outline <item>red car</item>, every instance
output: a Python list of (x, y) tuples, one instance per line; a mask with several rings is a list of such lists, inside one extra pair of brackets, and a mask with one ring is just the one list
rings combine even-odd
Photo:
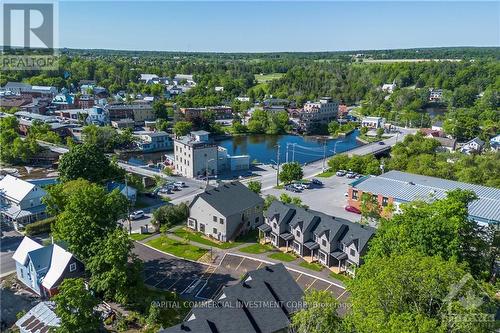
[(345, 206), (345, 209), (346, 211), (358, 214), (361, 214), (361, 211), (357, 208), (353, 206)]

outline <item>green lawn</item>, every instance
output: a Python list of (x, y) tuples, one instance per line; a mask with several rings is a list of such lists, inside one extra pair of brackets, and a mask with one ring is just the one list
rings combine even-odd
[(332, 272), (331, 272), (329, 276), (334, 279), (336, 279), (344, 283), (346, 283), (352, 280), (349, 276), (343, 274), (339, 274)]
[(208, 250), (200, 248), (196, 246), (189, 244), (184, 244), (180, 241), (174, 240), (165, 236), (162, 236), (149, 241), (146, 244), (155, 248), (161, 251), (169, 253), (174, 255), (180, 257), (192, 260), (197, 260), (203, 256)]
[(239, 251), (246, 253), (257, 254), (259, 254), (267, 252), (273, 249), (272, 245), (256, 243), (239, 249)]
[(255, 74), (255, 79), (256, 79), (258, 83), (264, 83), (277, 79), (281, 78), (284, 74), (282, 73), (272, 73), (270, 74), (266, 74), (262, 75), (258, 74)]
[(269, 258), (281, 261), (288, 262), (294, 261), (298, 258), (292, 254), (289, 253), (277, 252), (269, 255), (268, 256)]
[(186, 237), (191, 241), (210, 246), (222, 249), (226, 249), (233, 248), (241, 243), (235, 242), (231, 242), (219, 243), (210, 240), (202, 236), (200, 233), (191, 231), (186, 228), (179, 228), (173, 232), (175, 235), (184, 239)]
[(140, 241), (150, 237), (153, 235), (151, 234), (146, 234), (134, 233), (130, 235), (130, 238), (136, 241)]
[(259, 233), (257, 229), (249, 231), (247, 234), (243, 235), (240, 235), (236, 240), (237, 243), (254, 243), (258, 242), (258, 237)]
[(325, 267), (318, 263), (309, 263), (305, 261), (299, 264), (302, 267), (315, 271), (319, 272), (323, 270), (323, 268)]
[(317, 175), (316, 177), (326, 178), (333, 177), (331, 176), (335, 175), (335, 171), (331, 170), (326, 170), (328, 171), (325, 171)]

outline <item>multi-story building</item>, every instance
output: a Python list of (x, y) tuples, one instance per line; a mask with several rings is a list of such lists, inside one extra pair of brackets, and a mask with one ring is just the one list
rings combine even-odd
[(375, 232), (374, 228), (355, 223), (319, 212), (292, 205), (285, 204), (279, 201), (274, 201), (266, 211), (265, 224), (258, 226), (262, 239), (287, 252), (291, 250), (309, 262), (316, 261), (336, 272), (346, 272), (353, 275), (356, 267), (363, 263), (362, 256), (366, 253), (369, 241), (373, 236)]
[(303, 108), (300, 112), (300, 129), (306, 132), (311, 132), (318, 128), (317, 127), (322, 125), (327, 124), (337, 118), (338, 110), (338, 102), (334, 101), (329, 97), (323, 97), (317, 102), (309, 102), (305, 103)]
[(197, 118), (201, 118), (204, 112), (211, 112), (215, 115), (215, 119), (219, 120), (224, 119), (231, 119), (233, 116), (233, 112), (231, 107), (227, 106), (211, 106), (213, 107), (191, 108), (180, 108), (180, 113), (184, 115), (185, 119), (191, 121)]
[(429, 101), (434, 102), (438, 102), (442, 100), (443, 92), (443, 90), (441, 89), (435, 89), (431, 88), (430, 90), (429, 88)]
[(174, 168), (177, 174), (190, 178), (194, 178), (198, 176), (212, 175), (216, 175), (218, 170), (218, 148), (217, 144), (209, 140), (209, 132), (203, 131), (195, 131), (186, 136), (174, 139)]
[(46, 193), (42, 188), (31, 183), (10, 175), (6, 175), (0, 182), (0, 217), (2, 221), (12, 224), (16, 230), (22, 229), (28, 224), (48, 217), (45, 211), (46, 205), (41, 201)]
[(139, 139), (136, 143), (139, 149), (144, 152), (150, 152), (163, 151), (168, 150), (172, 148), (172, 140), (166, 132), (162, 131), (157, 131), (153, 132), (147, 131), (135, 132), (133, 135)]
[(361, 206), (361, 197), (365, 192), (375, 197), (381, 207), (392, 205), (395, 213), (400, 213), (400, 205), (406, 203), (417, 200), (430, 201), (446, 197), (446, 192), (455, 189), (473, 190), (479, 198), (469, 204), (469, 217), (479, 223), (486, 224), (493, 224), (498, 225), (500, 222), (500, 189), (488, 187), (432, 177), (413, 174), (393, 170), (378, 176), (368, 176), (355, 181), (349, 185), (348, 194), (348, 204), (359, 209)]
[(263, 213), (264, 200), (258, 195), (239, 182), (231, 182), (221, 184), (217, 187), (207, 187), (204, 192), (197, 195), (190, 204), (190, 211), (187, 226), (219, 241), (223, 242), (235, 240), (239, 235), (244, 234), (263, 223)]
[(105, 107), (109, 115), (110, 121), (115, 121), (123, 119), (133, 119), (136, 125), (144, 125), (144, 121), (151, 121), (156, 119), (154, 112), (150, 103), (142, 101), (135, 101), (131, 104), (117, 103), (109, 104)]

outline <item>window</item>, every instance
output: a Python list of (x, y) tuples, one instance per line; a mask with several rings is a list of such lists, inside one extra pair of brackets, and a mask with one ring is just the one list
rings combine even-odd
[(301, 234), (299, 230), (296, 231), (296, 236), (299, 237), (300, 237)]
[(388, 205), (388, 199), (387, 197), (383, 197), (382, 200), (382, 206), (384, 206), (384, 207)]
[(76, 271), (76, 263), (71, 263), (69, 267), (70, 272), (72, 272)]
[(217, 217), (215, 216), (213, 216), (213, 221), (216, 222), (217, 222)]
[(325, 246), (327, 245), (325, 244), (327, 244), (325, 239), (322, 240), (322, 245)]
[(222, 218), (219, 219), (220, 224), (224, 224), (224, 219)]
[(355, 250), (351, 248), (350, 250), (350, 254), (351, 256), (355, 256), (356, 255), (356, 251)]
[(358, 200), (358, 191), (356, 190), (352, 190), (352, 199), (354, 200)]
[(274, 227), (276, 230), (277, 226), (277, 225), (274, 221), (273, 225), (273, 229)]
[(213, 234), (217, 234), (217, 228), (213, 228)]
[(256, 224), (260, 222), (260, 218), (258, 216), (257, 218), (256, 216), (255, 221)]

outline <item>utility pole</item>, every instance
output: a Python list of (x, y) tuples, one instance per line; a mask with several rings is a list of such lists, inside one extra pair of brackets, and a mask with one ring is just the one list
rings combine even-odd
[(276, 181), (276, 185), (279, 186), (279, 175), (280, 159), (280, 146), (278, 143), (277, 148), (277, 172)]
[(132, 233), (131, 230), (130, 210), (130, 204), (128, 192), (128, 185), (127, 174), (125, 174), (125, 186), (126, 190), (127, 204), (127, 216), (129, 232), (129, 236)]

